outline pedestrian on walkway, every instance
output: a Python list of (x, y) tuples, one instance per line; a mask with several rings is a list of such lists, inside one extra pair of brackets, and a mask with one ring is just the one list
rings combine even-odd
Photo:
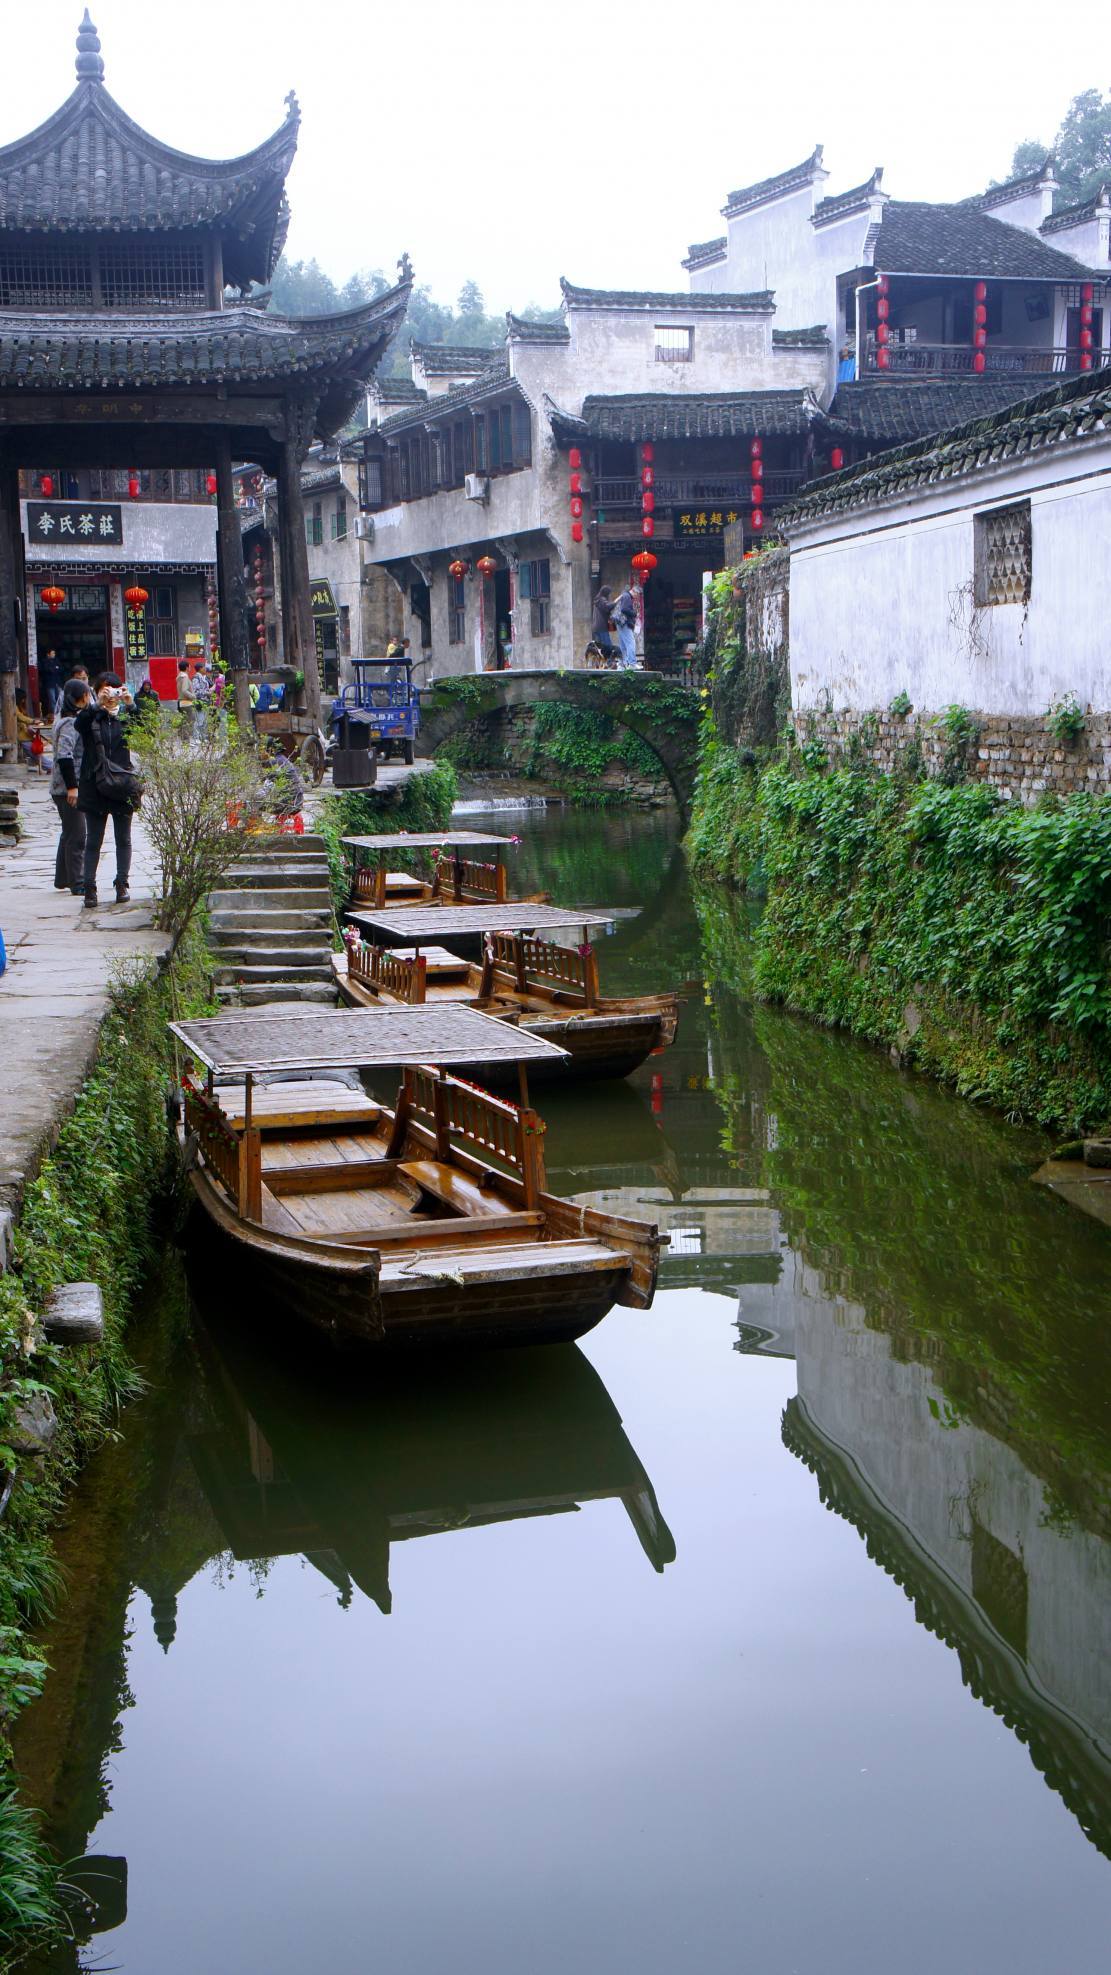
[(28, 711), (26, 690), (18, 687), (15, 692), (16, 710), (17, 740), (19, 748), (25, 755), (29, 766), (36, 768), (39, 774), (47, 773), (43, 760), (44, 746), (42, 739), (42, 722), (34, 718)]
[(607, 658), (613, 655), (614, 647), (611, 632), (611, 624), (614, 608), (611, 590), (607, 584), (599, 589), (594, 602), (592, 620), (592, 640)]
[(61, 829), (56, 858), (54, 889), (81, 895), (84, 889), (84, 856), (86, 837), (86, 816), (77, 808), (78, 788), (84, 744), (76, 729), (76, 717), (91, 700), (90, 688), (81, 681), (70, 681), (65, 687), (52, 730), (53, 762), (50, 792), (58, 811)]
[(63, 686), (61, 666), (54, 648), (49, 648), (39, 661), (38, 669), (40, 709), (44, 719), (53, 719), (61, 699)]
[[(137, 801), (138, 783), (118, 715), (124, 700), (131, 700), (114, 672), (100, 673), (95, 683), (96, 699), (76, 716), (75, 727), (84, 744), (78, 788), (78, 807), (86, 816), (86, 841), (84, 861), (84, 906), (91, 909), (98, 905), (97, 872), (107, 821), (112, 819), (116, 858), (115, 891), (117, 903), (129, 899), (132, 813)], [(118, 785), (118, 794), (110, 785)]]
[(613, 605), (613, 613), (621, 655), (621, 663), (624, 669), (633, 669), (636, 665), (636, 652), (635, 629), (637, 621), (636, 601), (630, 586), (627, 582)]
[(192, 733), (195, 715), (195, 704), (193, 694), (193, 686), (186, 661), (182, 659), (179, 665), (176, 684), (178, 714), (185, 720), (187, 733)]

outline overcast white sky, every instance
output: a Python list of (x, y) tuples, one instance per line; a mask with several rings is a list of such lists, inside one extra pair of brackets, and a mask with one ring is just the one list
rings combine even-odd
[[(593, 286), (686, 288), (680, 261), (689, 242), (715, 236), (727, 191), (784, 169), (824, 142), (830, 193), (859, 182), (879, 163), (894, 196), (949, 199), (973, 193), (1004, 172), (1020, 138), (1051, 140), (1070, 98), (1083, 88), (1104, 85), (1088, 31), (1054, 33), (1041, 6), (975, 6), (964, 0), (836, 8), (802, 0), (750, 10), (716, 0), (687, 5), (646, 0), (469, 0), (425, 0), (404, 7), (345, 0), (91, 0), (112, 94), (131, 116), (168, 143), (199, 154), (226, 156), (254, 147), (282, 121), (286, 91), (296, 88), (302, 108), (301, 144), (288, 186), (293, 212), (289, 253), (318, 259), (335, 278), (376, 265), (391, 275), (403, 248), (437, 299), (453, 301), (466, 277), (478, 279), (490, 310), (557, 302), (559, 274)], [(71, 89), (79, 0), (6, 1), (0, 92), (0, 143), (20, 137), (55, 110)]]

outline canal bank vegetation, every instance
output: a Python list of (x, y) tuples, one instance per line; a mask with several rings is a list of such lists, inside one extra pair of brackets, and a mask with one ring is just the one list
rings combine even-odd
[(436, 759), (450, 762), (461, 773), (478, 778), (503, 776), (536, 781), (565, 801), (584, 807), (663, 806), (673, 799), (660, 759), (647, 742), (604, 710), (550, 701), (527, 707), (480, 712), (463, 731), (442, 744)]
[[(127, 1317), (143, 1298), (154, 1268), (159, 1207), (169, 1196), (172, 1179), (166, 1100), (175, 1069), (166, 1024), (174, 1013), (201, 1012), (208, 1004), (208, 960), (199, 937), (180, 947), (170, 970), (138, 964), (119, 974), (112, 987), (95, 1059), (52, 1153), (26, 1191), (15, 1239), (14, 1266), (0, 1277), (0, 1498), (7, 1497), (0, 1523), (0, 1968), (31, 1936), (64, 1923), (57, 1869), (37, 1838), (35, 1821), (16, 1799), (10, 1735), (15, 1718), (40, 1690), (48, 1668), (30, 1638), (65, 1594), (52, 1552), (52, 1535), (68, 1488), (91, 1451), (116, 1429), (122, 1407), (138, 1388), (126, 1343)], [(62, 1347), (44, 1340), (42, 1314), (55, 1287), (78, 1280), (96, 1281), (102, 1289), (105, 1327), (101, 1343)]]
[(336, 791), (323, 796), (317, 804), (315, 828), (326, 844), (334, 913), (339, 921), (350, 894), (350, 870), (342, 845), (343, 836), (407, 831), (423, 833), (448, 828), (458, 792), (458, 783), (451, 763), (440, 759), (429, 770), (409, 777), (399, 788), (379, 791), (375, 789)]
[(790, 738), (779, 752), (738, 748), (721, 740), (711, 715), (707, 718), (688, 849), (694, 871), (764, 899), (753, 937), (752, 992), (890, 1048), (901, 1062), (953, 1083), (962, 1094), (1067, 1132), (1100, 1123), (1111, 1115), (1111, 975), (1107, 966), (1111, 915), (1111, 798), (1080, 794), (1028, 809), (970, 781), (893, 777), (861, 764), (830, 768), (821, 743)]

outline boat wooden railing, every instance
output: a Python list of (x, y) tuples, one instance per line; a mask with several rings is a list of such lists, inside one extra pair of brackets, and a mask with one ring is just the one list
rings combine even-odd
[(427, 961), (425, 955), (403, 958), (371, 943), (361, 942), (348, 947), (348, 974), (350, 979), (375, 996), (384, 992), (412, 1005), (424, 1004), (426, 996)]
[(458, 902), (473, 901), (505, 903), (508, 897), (507, 874), (505, 866), (500, 862), (488, 863), (444, 856), (439, 860), (433, 882), (433, 896), (441, 898), (451, 896)]
[(384, 904), (385, 878), (385, 864), (373, 864), (371, 865), (357, 865), (353, 873), (352, 897), (354, 903), (380, 905)]
[(190, 1081), (183, 1086), (186, 1132), (195, 1135), (206, 1168), (229, 1195), (242, 1218), (259, 1221), (261, 1217), (262, 1162), (261, 1157), (261, 1134), (255, 1126), (239, 1132), (230, 1124), (215, 1101)]
[(546, 1184), (542, 1143), (545, 1126), (534, 1110), (521, 1108), (437, 1069), (421, 1067), (405, 1071), (397, 1116), (399, 1125), (410, 1116), (430, 1122), (435, 1134), (438, 1159), (448, 1160), (453, 1138), (483, 1158), (493, 1157), (508, 1166), (523, 1183), (526, 1209), (533, 1211)]
[(598, 1000), (597, 962), (591, 945), (571, 948), (537, 938), (498, 933), (492, 936), (493, 965), (512, 973), (518, 989), (526, 993), (529, 984), (552, 985), (581, 996), (588, 1007)]

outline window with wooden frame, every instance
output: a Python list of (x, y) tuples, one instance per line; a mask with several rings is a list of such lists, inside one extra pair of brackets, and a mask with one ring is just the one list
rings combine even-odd
[(550, 558), (542, 558), (521, 562), (519, 569), (519, 593), (523, 601), (528, 601), (530, 608), (530, 631), (533, 636), (549, 635), (551, 629), (550, 572)]
[(151, 654), (161, 656), (173, 655), (177, 649), (176, 596), (174, 585), (156, 585), (152, 590), (144, 612), (147, 622), (147, 648)]
[(311, 510), (305, 515), (306, 539), (309, 546), (319, 546), (323, 544), (324, 537), (323, 514), (323, 508), (320, 500), (312, 503)]
[(514, 462), (519, 467), (529, 466), (532, 460), (531, 437), (531, 412), (526, 404), (519, 402), (513, 406), (513, 444)]
[(461, 645), (465, 638), (465, 611), (466, 601), (465, 578), (449, 576), (448, 615), (448, 642), (452, 645)]
[(489, 470), (489, 456), (487, 444), (487, 428), (485, 414), (476, 414), (473, 420), (474, 448), (474, 470), (481, 473)]
[(974, 516), (974, 595), (977, 608), (1013, 603), (1025, 605), (1030, 601), (1032, 570), (1032, 532), (1030, 503), (1027, 499)]
[(331, 539), (339, 541), (345, 540), (347, 536), (347, 502), (345, 494), (338, 494), (331, 518)]
[(383, 461), (378, 458), (369, 458), (359, 462), (359, 494), (360, 506), (364, 511), (379, 508), (383, 503)]
[(396, 463), (399, 496), (401, 500), (408, 500), (411, 496), (410, 460), (408, 442), (401, 442), (395, 453), (391, 452), (391, 461)]
[(456, 484), (461, 485), (465, 474), (474, 469), (474, 435), (471, 420), (464, 420), (456, 423), (454, 430), (454, 445)]
[(491, 410), (488, 416), (489, 435), (490, 472), (511, 470), (514, 465), (513, 440), (513, 407), (508, 403)]
[(694, 353), (694, 327), (674, 327), (657, 325), (654, 332), (656, 362), (673, 363), (692, 362)]

